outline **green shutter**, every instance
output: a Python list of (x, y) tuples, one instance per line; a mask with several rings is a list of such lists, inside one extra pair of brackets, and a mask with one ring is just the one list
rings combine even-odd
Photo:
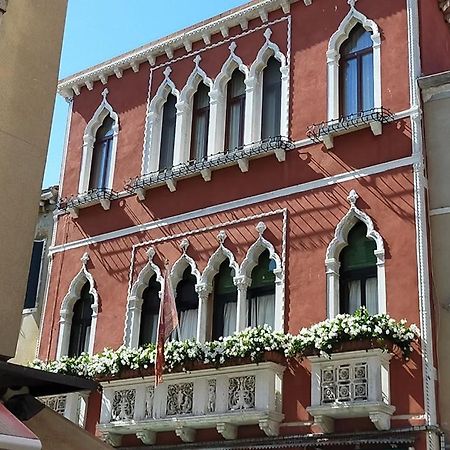
[(367, 232), (367, 228), (364, 223), (359, 222), (350, 230), (348, 237), (348, 246), (343, 249), (340, 256), (341, 266), (341, 270), (345, 271), (362, 269), (376, 265), (377, 260), (375, 255), (376, 245), (375, 241), (366, 237)]

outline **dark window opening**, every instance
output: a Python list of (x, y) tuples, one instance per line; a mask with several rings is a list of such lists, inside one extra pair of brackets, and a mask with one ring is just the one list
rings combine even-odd
[(194, 94), (193, 101), (192, 131), (190, 155), (190, 160), (197, 160), (197, 161), (205, 159), (207, 155), (208, 141), (208, 133), (210, 109), (209, 98), (209, 88), (204, 83), (200, 83), (196, 93)]
[(34, 241), (33, 246), (28, 278), (25, 300), (24, 305), (24, 309), (36, 308), (41, 269), (42, 259), (44, 247), (44, 241)]
[(281, 71), (280, 73), (281, 64), (273, 55), (268, 61), (266, 67), (263, 72), (263, 90), (261, 136), (262, 140), (280, 135), (281, 107)]
[(233, 73), (232, 76), (227, 85), (227, 99), (225, 137), (225, 149), (231, 151), (243, 145), (244, 139), (245, 104), (245, 79), (244, 75), (240, 70), (236, 69)]
[(176, 290), (176, 296), (175, 300), (179, 319), (179, 340), (196, 339), (199, 300), (198, 295), (195, 289), (197, 282), (196, 276), (192, 274), (191, 268), (189, 265), (184, 271), (182, 279), (178, 284)]
[(156, 344), (158, 326), (160, 302), (160, 295), (161, 285), (157, 280), (156, 273), (151, 278), (148, 285), (144, 291), (142, 296), (143, 300), (141, 314), (139, 341), (139, 346), (143, 346), (150, 343)]
[(161, 135), (159, 170), (164, 170), (173, 166), (174, 148), (175, 139), (176, 119), (177, 112), (176, 107), (177, 99), (173, 94), (169, 94), (163, 108), (162, 128)]

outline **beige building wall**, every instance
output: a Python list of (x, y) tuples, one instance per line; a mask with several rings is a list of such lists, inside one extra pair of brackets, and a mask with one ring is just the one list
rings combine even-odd
[(1, 258), (0, 267), (0, 357), (14, 357), (22, 317), (22, 311), (31, 252), (38, 211), (36, 206), (39, 202), (56, 89), (67, 0), (15, 0), (7, 2), (2, 0), (0, 5), (6, 12), (0, 16), (0, 188), (2, 194), (0, 201), (0, 253), (7, 256)]
[(436, 333), (438, 352), (438, 362), (440, 422), (443, 430), (446, 434), (447, 442), (450, 441), (450, 354), (449, 350), (450, 336), (450, 72), (423, 78), (420, 82), (424, 108), (427, 161), (429, 188), (429, 196), (432, 269), (432, 292), (437, 318), (437, 326)]

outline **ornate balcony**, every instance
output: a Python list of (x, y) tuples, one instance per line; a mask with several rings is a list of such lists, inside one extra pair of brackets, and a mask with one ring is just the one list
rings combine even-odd
[(391, 358), (390, 354), (380, 349), (371, 349), (350, 352), (334, 353), (330, 359), (325, 357), (309, 357), (312, 367), (312, 384), (311, 389), (312, 405), (307, 410), (314, 418), (314, 425), (324, 433), (334, 432), (334, 419), (369, 417), (378, 430), (390, 430), (390, 419), (396, 408), (390, 405), (389, 380), (389, 362)]
[(104, 210), (110, 210), (110, 201), (118, 198), (118, 193), (110, 189), (93, 189), (83, 194), (81, 194), (67, 198), (62, 198), (58, 203), (58, 209), (61, 211), (68, 211), (73, 218), (78, 218), (79, 210), (93, 205), (100, 204)]
[(183, 442), (194, 442), (197, 429), (215, 428), (226, 439), (236, 439), (238, 427), (244, 425), (258, 425), (269, 437), (278, 435), (279, 425), (283, 418), (281, 401), (282, 397), (282, 379), (285, 366), (272, 362), (264, 362), (259, 364), (248, 364), (237, 366), (198, 370), (191, 373), (174, 373), (165, 375), (164, 383), (155, 387), (153, 377), (136, 378), (102, 383), (103, 389), (101, 416), (99, 430), (103, 435), (105, 440), (114, 446), (120, 446), (122, 435), (135, 434), (145, 445), (155, 444), (157, 432), (174, 431)]
[(247, 172), (249, 169), (249, 160), (272, 152), (280, 162), (284, 161), (286, 151), (294, 148), (294, 144), (286, 137), (276, 136), (224, 152), (215, 154), (201, 160), (190, 161), (159, 171), (140, 176), (130, 180), (125, 184), (125, 189), (129, 192), (137, 195), (140, 200), (144, 200), (146, 191), (148, 189), (166, 184), (173, 193), (176, 189), (177, 180), (191, 177), (197, 175), (201, 175), (205, 181), (211, 181), (212, 171), (237, 163), (242, 172)]
[(69, 420), (83, 428), (84, 426), (87, 403), (88, 393), (70, 393), (70, 394), (46, 396), (39, 398), (40, 402), (49, 408), (60, 414)]
[(382, 125), (394, 121), (394, 116), (391, 112), (384, 108), (374, 108), (369, 110), (363, 111), (326, 122), (323, 122), (309, 126), (306, 135), (316, 143), (323, 143), (328, 150), (334, 148), (334, 137), (345, 134), (360, 129), (370, 127), (374, 135), (377, 136), (382, 134)]

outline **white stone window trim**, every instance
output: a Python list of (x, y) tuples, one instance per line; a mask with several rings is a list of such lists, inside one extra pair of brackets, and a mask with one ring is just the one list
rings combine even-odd
[(96, 136), (98, 130), (102, 125), (108, 114), (114, 122), (113, 129), (113, 138), (111, 155), (110, 168), (106, 185), (106, 189), (112, 189), (118, 141), (119, 127), (119, 117), (107, 99), (109, 91), (106, 87), (102, 93), (103, 99), (93, 116), (87, 125), (83, 137), (83, 144), (81, 168), (78, 191), (80, 196), (89, 192), (89, 184), (91, 172), (93, 152), (95, 144)]
[(253, 269), (257, 266), (259, 258), (264, 251), (268, 250), (270, 259), (275, 262), (275, 268), (273, 272), (275, 276), (275, 306), (274, 331), (284, 332), (284, 304), (285, 300), (284, 281), (284, 269), (282, 260), (277, 253), (273, 244), (264, 237), (264, 233), (268, 227), (263, 222), (259, 222), (256, 227), (259, 235), (256, 241), (250, 247), (241, 265), (239, 277), (237, 281), (238, 285), (238, 318), (237, 322), (241, 325), (238, 330), (246, 329), (247, 325), (247, 319), (246, 315), (247, 307), (247, 290), (252, 281), (251, 277)]
[(79, 300), (82, 287), (89, 281), (90, 289), (89, 293), (93, 296), (94, 301), (92, 305), (92, 318), (88, 352), (91, 356), (93, 354), (96, 330), (99, 305), (99, 297), (95, 285), (93, 277), (87, 269), (87, 264), (89, 260), (89, 256), (86, 252), (81, 259), (82, 267), (70, 284), (68, 292), (62, 302), (60, 310), (60, 323), (56, 359), (59, 359), (63, 356), (67, 356), (69, 348), (71, 329), (73, 314), (73, 310), (75, 303)]
[[(236, 41), (232, 41), (229, 47), (230, 52), (229, 56), (223, 65), (220, 72), (214, 82), (212, 90), (210, 92), (210, 121), (208, 141), (208, 156), (213, 156), (218, 153), (223, 153), (225, 149), (225, 133), (227, 102), (227, 85), (234, 71), (238, 68), (244, 75), (246, 83), (249, 75), (249, 70), (240, 57), (236, 55), (235, 51), (237, 47)], [(246, 127), (244, 122), (244, 144), (250, 143), (245, 141), (247, 134), (245, 129)], [(248, 110), (247, 93), (245, 110), (247, 115)]]
[[(149, 105), (147, 119), (147, 129), (149, 134), (148, 145), (146, 145), (144, 152), (142, 166), (142, 176), (159, 170), (160, 152), (162, 129), (163, 109), (169, 95), (172, 94), (176, 97), (178, 106), (180, 98), (180, 94), (174, 83), (170, 77), (172, 70), (168, 65), (164, 71), (164, 79)], [(175, 139), (177, 141), (177, 130), (180, 135), (181, 117), (177, 113)], [(180, 153), (174, 144), (174, 160), (176, 154)]]
[[(228, 259), (229, 265), (232, 269), (234, 273), (233, 279), (236, 286), (238, 286), (237, 280), (239, 279), (240, 270), (239, 265), (236, 261), (233, 254), (224, 244), (227, 237), (226, 231), (222, 230), (217, 237), (219, 246), (211, 256), (201, 276), (200, 281), (196, 287), (199, 297), (199, 317), (197, 333), (197, 340), (201, 342), (207, 341), (209, 336), (208, 323), (209, 311), (214, 308), (214, 298), (212, 298), (214, 287), (214, 277), (218, 274), (221, 264)], [(236, 327), (236, 331), (241, 328), (237, 322)], [(238, 306), (239, 304), (239, 287), (238, 289)]]
[[(189, 161), (190, 157), (190, 153), (192, 129), (193, 99), (197, 91), (199, 86), (202, 82), (211, 90), (213, 87), (213, 82), (200, 66), (201, 56), (199, 54), (193, 59), (195, 66), (180, 94), (180, 98), (177, 104), (177, 126), (175, 141), (174, 158), (174, 165)], [(208, 123), (208, 135), (211, 122)]]
[(327, 52), (328, 78), (328, 121), (338, 120), (340, 116), (340, 93), (339, 70), (340, 48), (344, 41), (348, 38), (351, 31), (358, 23), (362, 25), (364, 29), (370, 32), (373, 43), (374, 92), (374, 108), (382, 108), (381, 73), (381, 35), (378, 26), (374, 21), (367, 18), (366, 16), (356, 9), (354, 1), (350, 1), (350, 10), (339, 26), (338, 30), (334, 33), (330, 39)]
[[(136, 348), (139, 346), (139, 338), (143, 300), (142, 296), (144, 291), (148, 286), (150, 279), (156, 274), (157, 281), (163, 286), (164, 282), (160, 268), (158, 266), (153, 260), (156, 253), (154, 248), (150, 247), (147, 251), (148, 260), (146, 264), (140, 272), (136, 281), (133, 285), (127, 299), (127, 306), (125, 327), (124, 334), (124, 344), (129, 347)], [(159, 295), (161, 299), (162, 290), (160, 290)]]
[(249, 143), (256, 142), (261, 140), (262, 115), (263, 93), (263, 74), (269, 60), (272, 56), (280, 62), (281, 82), (281, 98), (280, 135), (287, 137), (289, 129), (289, 76), (290, 70), (286, 57), (280, 50), (277, 44), (273, 43), (270, 39), (272, 35), (272, 30), (268, 27), (264, 33), (266, 41), (259, 51), (257, 56), (250, 68), (248, 78), (246, 81), (246, 103), (245, 134), (244, 139), (245, 143)]
[(337, 225), (334, 237), (327, 248), (325, 261), (327, 284), (327, 310), (328, 318), (333, 318), (340, 313), (340, 289), (339, 285), (340, 271), (340, 264), (339, 257), (341, 252), (348, 244), (347, 240), (349, 232), (357, 222), (361, 221), (367, 226), (367, 238), (372, 239), (376, 244), (376, 249), (374, 252), (377, 262), (378, 313), (387, 313), (386, 285), (385, 270), (385, 249), (383, 239), (379, 233), (375, 230), (372, 219), (364, 212), (357, 208), (356, 203), (359, 197), (355, 190), (351, 190), (347, 198), (350, 204), (350, 209)]

